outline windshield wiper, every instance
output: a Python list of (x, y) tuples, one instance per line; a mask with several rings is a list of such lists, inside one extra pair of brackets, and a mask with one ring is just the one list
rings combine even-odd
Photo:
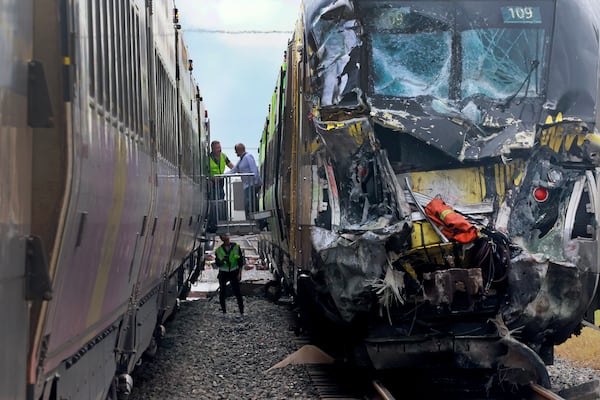
[(536, 60), (531, 61), (531, 65), (527, 75), (515, 93), (510, 96), (506, 99), (504, 103), (499, 106), (503, 112), (508, 108), (510, 104), (516, 97), (520, 93), (522, 88), (526, 85), (525, 94), (526, 97), (528, 91), (532, 75), (539, 65), (539, 61)]

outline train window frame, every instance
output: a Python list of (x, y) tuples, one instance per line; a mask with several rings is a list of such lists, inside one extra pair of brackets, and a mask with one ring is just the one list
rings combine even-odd
[(109, 55), (110, 55), (109, 64), (110, 69), (109, 76), (110, 85), (109, 86), (111, 103), (110, 112), (115, 118), (117, 115), (117, 110), (118, 106), (117, 99), (117, 58), (115, 52), (117, 45), (117, 37), (115, 15), (115, 1), (113, 0), (107, 2), (107, 6), (109, 22), (109, 37), (107, 38), (110, 50)]
[(87, 29), (88, 39), (88, 89), (90, 97), (95, 98), (95, 64), (96, 60), (95, 53), (95, 20), (94, 20), (96, 11), (94, 9), (95, 0), (87, 0), (87, 21), (88, 25)]
[(96, 103), (103, 106), (104, 102), (104, 59), (102, 56), (104, 53), (102, 20), (103, 20), (102, 12), (101, 8), (102, 0), (94, 0), (94, 12), (95, 20), (94, 25), (96, 38), (94, 49), (96, 55), (95, 59), (98, 60), (96, 65), (97, 71), (95, 85)]
[(130, 63), (131, 65), (130, 57), (127, 56), (127, 49), (130, 39), (129, 11), (131, 7), (130, 0), (124, 0), (120, 2), (121, 6), (121, 21), (123, 33), (122, 57), (121, 62), (123, 70), (123, 89), (124, 94), (123, 109), (123, 121), (125, 125), (133, 131), (131, 128), (130, 119), (130, 99), (132, 95), (131, 90), (131, 70)]
[(134, 84), (136, 89), (135, 95), (133, 99), (135, 108), (135, 130), (143, 137), (143, 123), (142, 119), (143, 119), (141, 99), (142, 95), (142, 84), (140, 72), (136, 65), (141, 65), (141, 42), (140, 17), (137, 11), (133, 11), (134, 37), (135, 40), (132, 41), (134, 45), (134, 56), (137, 61), (131, 65), (135, 74)]
[[(479, 96), (479, 93), (470, 93), (464, 86), (464, 73), (462, 53), (462, 37), (464, 32), (487, 29), (526, 30), (538, 29), (536, 54), (530, 61), (519, 64), (521, 80), (517, 80), (514, 90), (508, 89), (502, 94), (487, 93), (488, 97), (493, 100), (504, 100), (515, 94), (523, 98), (538, 99), (544, 97), (547, 79), (554, 11), (550, 8), (551, 2), (544, 0), (532, 0), (527, 3), (539, 8), (542, 22), (505, 23), (502, 14), (502, 8), (513, 3), (493, 4), (476, 0), (458, 0), (454, 2), (427, 1), (421, 2), (416, 6), (409, 1), (360, 2), (358, 12), (361, 16), (361, 22), (365, 28), (364, 32), (366, 61), (369, 78), (366, 83), (367, 93), (374, 98), (397, 99), (415, 98), (421, 96), (428, 96), (428, 93), (419, 92), (406, 95), (395, 95), (388, 92), (378, 92), (374, 76), (377, 65), (372, 33), (383, 29), (370, 20), (368, 14), (369, 10), (392, 5), (398, 9), (408, 9), (414, 12), (421, 12), (440, 17), (441, 21), (438, 27), (447, 24), (450, 29), (452, 41), (449, 75), (445, 79), (450, 89), (447, 97), (438, 97), (435, 92), (431, 97), (462, 101), (470, 97)], [(414, 33), (435, 31), (434, 27), (415, 24)], [(387, 27), (392, 32), (402, 32), (403, 27), (405, 32), (407, 28), (405, 24), (394, 31)], [(492, 6), (495, 13), (489, 12)], [(486, 93), (480, 95), (485, 97)]]
[(123, 8), (124, 0), (119, 0), (115, 5), (116, 28), (118, 31), (117, 38), (118, 48), (117, 50), (119, 55), (118, 62), (118, 117), (122, 126), (125, 126), (124, 109), (125, 84), (124, 83), (124, 62), (126, 58), (124, 50), (124, 37)]
[(105, 6), (100, 8), (101, 12), (102, 45), (102, 55), (103, 81), (102, 85), (103, 95), (103, 106), (107, 113), (110, 112), (111, 103), (109, 86), (110, 88), (110, 61), (108, 48), (109, 46), (108, 20), (106, 3), (102, 2), (99, 2)]

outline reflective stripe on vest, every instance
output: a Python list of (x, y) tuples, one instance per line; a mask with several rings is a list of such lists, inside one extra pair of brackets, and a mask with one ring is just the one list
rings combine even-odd
[(212, 176), (214, 176), (218, 174), (223, 174), (225, 170), (226, 160), (226, 156), (222, 153), (221, 152), (220, 157), (219, 164), (217, 164), (212, 156), (209, 156), (210, 174)]
[(241, 252), (240, 247), (237, 243), (233, 243), (229, 253), (229, 259), (226, 258), (227, 254), (225, 250), (222, 246), (217, 248), (215, 252), (215, 255), (218, 259), (223, 261), (223, 264), (219, 268), (220, 271), (228, 271), (226, 272), (237, 270), (239, 267), (238, 263), (241, 256)]

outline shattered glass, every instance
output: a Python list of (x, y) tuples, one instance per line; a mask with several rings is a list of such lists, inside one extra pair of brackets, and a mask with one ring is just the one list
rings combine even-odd
[[(542, 29), (509, 29), (492, 28), (466, 31), (461, 34), (462, 39), (463, 59), (461, 94), (463, 98), (478, 94), (482, 94), (492, 99), (503, 99), (513, 95), (537, 96), (541, 72), (541, 68), (537, 68), (530, 75), (531, 63), (542, 59), (543, 40), (544, 34)], [(529, 84), (522, 85), (523, 81)]]
[[(448, 26), (445, 21), (431, 22), (433, 18), (408, 13), (408, 9), (400, 8), (406, 13), (396, 17), (403, 22), (395, 22), (392, 29), (378, 29), (372, 32), (371, 36), (374, 94), (379, 95), (401, 97), (431, 96), (442, 99), (451, 98), (450, 89), (453, 79), (453, 34), (451, 30), (432, 30)], [(505, 99), (515, 95), (530, 96), (538, 96), (542, 69), (536, 67), (543, 58), (544, 42), (544, 28), (486, 28), (465, 30), (460, 34), (459, 44), (461, 46), (462, 64), (460, 92), (461, 99), (480, 94), (492, 99)], [(389, 16), (379, 13), (372, 13), (368, 25), (374, 27), (383, 26), (387, 28), (390, 23)], [(406, 20), (426, 20), (426, 25), (414, 25)]]
[(451, 32), (435, 32), (437, 33), (405, 34), (373, 33), (372, 40), (374, 67), (374, 84), (375, 94), (402, 97), (414, 97), (420, 95), (428, 95), (440, 98), (448, 98), (451, 55)]
[(323, 92), (321, 98), (322, 105), (330, 105), (339, 102), (344, 91), (348, 77), (345, 69), (351, 58), (350, 54), (352, 49), (361, 44), (357, 34), (358, 26), (357, 20), (341, 21), (332, 21), (324, 19), (320, 19), (314, 25), (314, 30), (315, 40), (319, 45), (316, 55), (319, 59), (318, 74), (323, 81)]

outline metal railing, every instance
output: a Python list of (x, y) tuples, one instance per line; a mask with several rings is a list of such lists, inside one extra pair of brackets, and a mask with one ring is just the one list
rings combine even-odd
[(253, 173), (236, 173), (234, 174), (219, 174), (211, 178), (210, 202), (209, 207), (207, 231), (210, 233), (221, 234), (227, 233), (231, 235), (241, 235), (255, 233), (259, 232), (259, 227), (254, 215), (258, 212), (258, 189), (253, 184)]

